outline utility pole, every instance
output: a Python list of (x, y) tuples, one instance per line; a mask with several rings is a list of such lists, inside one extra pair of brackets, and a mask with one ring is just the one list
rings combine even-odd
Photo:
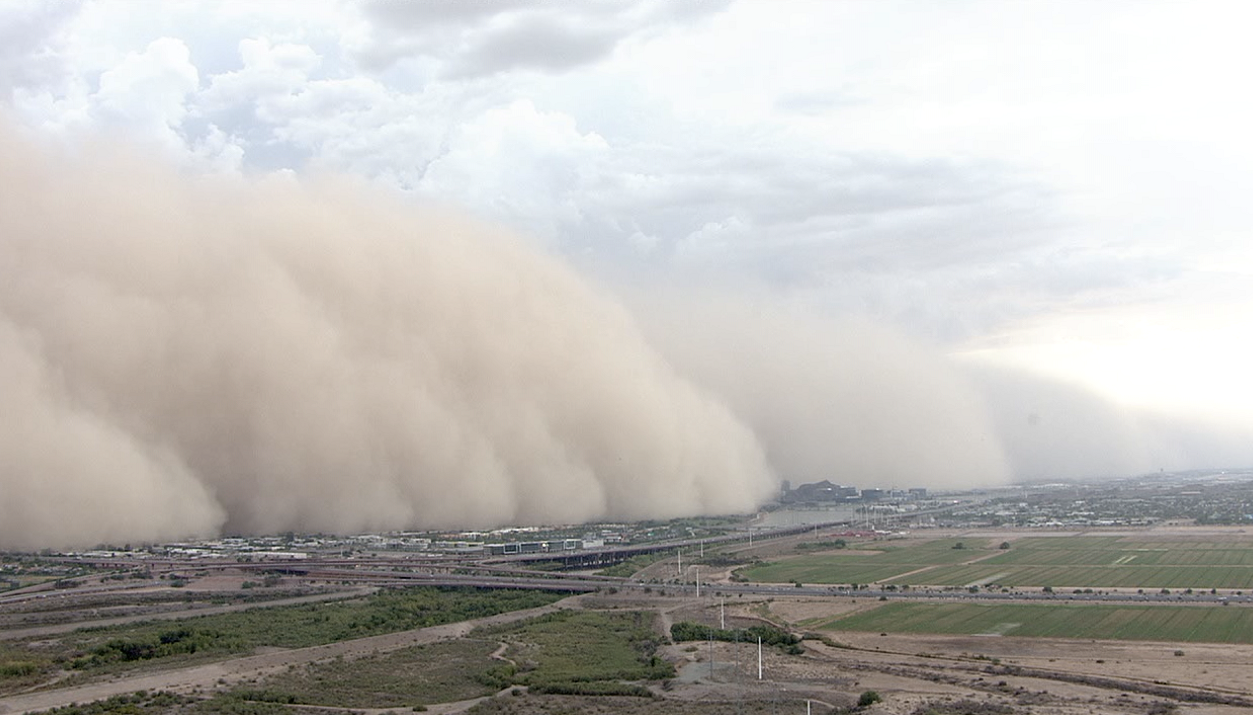
[(714, 640), (711, 631), (709, 635), (710, 670), (710, 679), (713, 680), (715, 669), (715, 661)]
[(720, 603), (720, 627), (723, 631), (726, 629), (725, 618), (725, 596), (723, 596)]
[(700, 597), (700, 591), (699, 570), (699, 566), (695, 566), (695, 574), (696, 596), (698, 600)]
[(678, 561), (677, 565), (678, 571), (678, 577), (681, 582), (683, 573), (682, 568), (681, 556), (682, 554), (681, 548), (678, 548), (677, 553), (677, 557)]
[(760, 636), (758, 636), (758, 677), (760, 681), (763, 677), (763, 668), (762, 645), (762, 641)]

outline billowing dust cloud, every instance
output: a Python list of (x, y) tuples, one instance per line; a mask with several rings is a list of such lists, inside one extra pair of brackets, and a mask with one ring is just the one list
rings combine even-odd
[(297, 182), (195, 178), (99, 145), (59, 153), (33, 148), (29, 140), (4, 131), (0, 143), (0, 365), (4, 424), (0, 431), (0, 549), (171, 539), (228, 532), (355, 531), (658, 517), (748, 510), (772, 494), (778, 483), (754, 434), (721, 403), (680, 376), (643, 340), (628, 312), (561, 264), (481, 225), (437, 212), (421, 211), (336, 179)]
[(1244, 465), (1253, 461), (1253, 430), (1182, 414), (1163, 414), (1119, 404), (1085, 386), (1015, 368), (951, 358), (934, 347), (887, 328), (863, 321), (821, 319), (743, 287), (734, 297), (727, 290), (674, 292), (655, 287), (628, 297), (653, 345), (683, 374), (720, 397), (756, 433), (777, 473), (795, 484), (823, 479), (861, 487), (924, 487), (960, 489), (1026, 481), (1122, 477), (1158, 471)]
[(822, 479), (862, 487), (973, 487), (1018, 479), (1112, 476), (1251, 458), (1247, 430), (1229, 434), (1177, 419), (1152, 419), (1116, 407), (1086, 390), (1021, 373), (955, 363), (938, 351), (876, 325), (816, 319), (745, 291), (622, 287), (631, 311), (564, 265), (493, 229), (444, 212), (423, 210), (346, 180), (198, 178), (103, 143), (54, 152), (0, 128), (0, 548), (20, 549), (166, 540), (223, 533), (346, 532), (651, 518), (749, 510), (773, 496), (781, 478), (797, 483)]
[(764, 445), (771, 464), (794, 484), (824, 479), (862, 487), (899, 487), (967, 488), (1003, 483), (1010, 475), (1009, 458), (978, 387), (937, 351), (884, 328), (861, 321), (822, 320), (744, 291), (736, 298), (722, 291), (681, 295), (655, 290), (632, 297), (649, 337), (679, 370), (723, 398), (752, 428)]

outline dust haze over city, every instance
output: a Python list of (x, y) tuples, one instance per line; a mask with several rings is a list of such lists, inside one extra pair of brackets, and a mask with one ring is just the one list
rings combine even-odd
[[(1240, 50), (1234, 23), (1168, 3), (1061, 8), (1044, 4), (808, 4), (790, 14), (769, 3), (418, 3), (164, 4), (140, 19), (122, 2), (14, 2), (0, 6), (0, 548), (32, 549), (245, 533), (368, 531), (642, 519), (748, 512), (777, 496), (782, 480), (950, 489), (1253, 464), (1253, 325), (1250, 99), (1230, 90)], [(1161, 53), (1163, 32), (1186, 51)]]

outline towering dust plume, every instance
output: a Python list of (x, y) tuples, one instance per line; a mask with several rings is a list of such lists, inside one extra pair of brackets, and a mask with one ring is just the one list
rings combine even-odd
[(789, 308), (749, 290), (732, 298), (727, 292), (672, 294), (657, 289), (631, 299), (653, 344), (684, 374), (722, 397), (759, 437), (777, 473), (796, 483), (825, 479), (861, 487), (901, 487), (966, 488), (1002, 483), (1010, 476), (1010, 459), (978, 385), (937, 351), (886, 328), (857, 320), (827, 321)]
[(349, 531), (654, 517), (750, 509), (773, 491), (776, 483), (755, 436), (718, 401), (677, 375), (642, 339), (628, 313), (559, 263), (482, 226), (452, 216), (413, 208), (329, 178), (305, 183), (195, 178), (99, 145), (68, 153), (42, 151), (8, 130), (0, 142), (0, 386), (4, 396), (0, 435), (0, 549), (181, 538), (222, 532)]
[(442, 212), (419, 210), (358, 184), (330, 178), (305, 181), (196, 178), (103, 143), (56, 153), (0, 126), (0, 550), (174, 539), (227, 532), (358, 531), (660, 517), (748, 510), (771, 496), (779, 478), (870, 486), (972, 487), (1021, 478), (1113, 476), (1156, 469), (1248, 462), (1249, 430), (1220, 430), (1176, 416), (1161, 420), (1119, 407), (1089, 391), (1018, 371), (955, 363), (938, 351), (879, 326), (807, 317), (744, 290), (626, 289), (634, 314), (555, 260), (487, 227)]
[(951, 356), (891, 329), (861, 320), (824, 320), (743, 286), (734, 296), (727, 290), (670, 292), (658, 287), (629, 297), (652, 344), (683, 374), (720, 397), (756, 434), (777, 474), (796, 483), (825, 479), (861, 487), (922, 487), (963, 489), (1004, 484), (1011, 480), (1099, 479), (1173, 470), (1245, 465), (1253, 461), (1253, 426), (1221, 423), (1187, 414), (1165, 414), (1123, 405), (1083, 385), (1000, 364)]

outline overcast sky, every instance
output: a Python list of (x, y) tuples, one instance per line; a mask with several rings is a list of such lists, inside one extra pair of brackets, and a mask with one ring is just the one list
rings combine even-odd
[(741, 287), (824, 316), (861, 319), (902, 332), (960, 358), (1030, 368), (1096, 388), (1121, 403), (1253, 422), (1253, 93), (1248, 92), (1250, 5), (1240, 2), (611, 2), (450, 1), (145, 3), (0, 0), (0, 96), (19, 122), (66, 141), (103, 130), (159, 146), (190, 170), (256, 175), (329, 171), (359, 175), (419, 199), (451, 204), (513, 229), (624, 294), (654, 284)]

